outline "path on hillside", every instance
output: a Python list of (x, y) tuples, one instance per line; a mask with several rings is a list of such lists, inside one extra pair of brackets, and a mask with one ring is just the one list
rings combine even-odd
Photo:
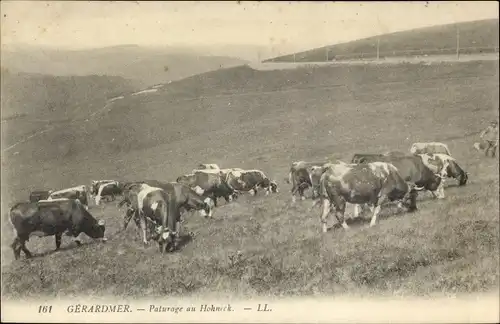
[[(45, 126), (45, 127), (38, 131), (26, 137), (25, 137), (11, 145), (5, 148), (2, 148), (2, 153), (8, 152), (10, 150), (23, 143), (24, 143), (33, 138), (35, 138), (49, 131), (54, 130), (57, 126)], [(85, 121), (86, 122), (90, 121), (90, 120), (95, 118), (100, 114), (110, 107), (113, 102), (108, 100), (108, 101), (104, 107), (93, 112)], [(81, 120), (81, 116), (77, 116), (75, 117), (69, 121), (69, 125)], [(58, 126), (60, 127), (68, 127), (68, 125), (63, 125), (65, 126)]]
[(328, 66), (362, 64), (388, 64), (411, 63), (417, 64), (423, 62), (433, 64), (431, 63), (448, 62), (458, 62), (499, 60), (499, 53), (487, 53), (483, 54), (463, 54), (458, 58), (454, 55), (439, 55), (417, 56), (402, 56), (381, 58), (379, 61), (374, 58), (348, 60), (344, 60), (323, 62), (257, 62), (247, 64), (252, 68), (258, 70), (279, 70), (292, 69), (309, 66)]

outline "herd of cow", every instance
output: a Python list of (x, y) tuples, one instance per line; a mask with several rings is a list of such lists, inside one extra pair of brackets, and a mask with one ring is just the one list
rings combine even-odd
[[(172, 251), (178, 247), (181, 217), (185, 211), (198, 211), (202, 216), (210, 218), (219, 198), (223, 198), (229, 203), (245, 192), (255, 195), (262, 188), (266, 195), (278, 192), (278, 184), (259, 170), (245, 170), (238, 168), (221, 169), (215, 164), (200, 164), (192, 173), (178, 177), (176, 182), (163, 182), (156, 180), (147, 180), (130, 182), (111, 180), (92, 181), (89, 188), (85, 185), (56, 191), (48, 190), (30, 192), (29, 201), (17, 202), (10, 210), (10, 219), (15, 229), (16, 235), (12, 247), (15, 258), (19, 259), (22, 250), (28, 259), (32, 255), (25, 245), (31, 236), (55, 236), (56, 250), (60, 248), (62, 235), (71, 236), (79, 245), (81, 232), (92, 238), (106, 241), (104, 220), (96, 220), (89, 211), (89, 202), (93, 199), (98, 206), (102, 200), (113, 201), (120, 196), (118, 208), (126, 206), (123, 225), (124, 230), (132, 219), (141, 231), (143, 243), (147, 245), (151, 239), (157, 241), (161, 252)], [(315, 162), (300, 161), (292, 163), (286, 182), (292, 185), (292, 203), (296, 202), (297, 193), (303, 201), (305, 189), (312, 188), (313, 207), (322, 204), (320, 219), (323, 233), (327, 231), (327, 218), (332, 210), (343, 228), (348, 229), (344, 216), (347, 203), (352, 204), (354, 208), (353, 217), (359, 217), (359, 211), (367, 206), (373, 211), (370, 226), (375, 225), (381, 206), (389, 202), (397, 202), (397, 206), (411, 212), (417, 209), (416, 201), (418, 192), (428, 190), (438, 199), (444, 198), (444, 184), (447, 177), (457, 179), (460, 186), (467, 184), (468, 175), (451, 155), (446, 143), (414, 143), (408, 153), (394, 151), (381, 154), (355, 154), (350, 163), (325, 161)]]

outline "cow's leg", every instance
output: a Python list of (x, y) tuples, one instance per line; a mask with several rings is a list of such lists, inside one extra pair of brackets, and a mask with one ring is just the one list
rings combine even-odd
[(215, 195), (216, 194), (212, 195), (209, 197), (213, 200), (214, 206), (215, 207), (219, 206), (218, 205), (217, 198)]
[(25, 254), (26, 258), (32, 258), (32, 256), (31, 252), (27, 249), (26, 244), (26, 240), (21, 240), (20, 242), (20, 246), (22, 250)]
[(370, 224), (370, 228), (371, 227), (375, 226), (378, 214), (380, 213), (381, 206), (378, 204), (377, 204), (374, 209), (371, 220)]
[(127, 209), (124, 219), (123, 224), (123, 230), (126, 230), (130, 221), (134, 215), (135, 212), (133, 210), (129, 209)]
[(335, 215), (338, 221), (345, 230), (349, 229), (349, 227), (346, 222), (345, 220), (345, 216), (346, 202), (345, 200), (337, 196), (334, 200), (335, 208), (336, 206)]
[(12, 244), (11, 243), (11, 248), (13, 249), (15, 260), (18, 260), (20, 257), (21, 249), (21, 245), (19, 237), (16, 236)]
[(327, 232), (327, 221), (330, 210), (331, 204), (329, 199), (327, 198), (323, 198), (322, 206), (322, 210), (320, 215), (320, 219), (322, 226), (322, 232), (325, 233)]
[(56, 250), (59, 250), (61, 245), (62, 237), (62, 233), (57, 233), (56, 232), (55, 237)]
[(14, 250), (14, 252), (16, 259), (19, 259), (20, 255), (20, 251), (22, 250), (27, 258), (31, 258), (32, 256), (31, 252), (27, 249), (26, 244), (28, 240), (29, 236), (17, 236), (12, 245)]
[(360, 208), (359, 204), (353, 204), (353, 218), (358, 218), (359, 216), (359, 210)]
[(144, 246), (149, 244), (147, 237), (146, 220), (143, 214), (139, 218), (139, 226), (141, 230), (142, 234), (142, 238)]

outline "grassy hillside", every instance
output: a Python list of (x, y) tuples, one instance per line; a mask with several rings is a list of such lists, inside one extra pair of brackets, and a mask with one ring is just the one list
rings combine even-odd
[[(90, 208), (93, 215), (106, 218), (110, 239), (107, 244), (88, 243), (76, 249), (66, 238), (62, 244), (69, 249), (53, 253), (54, 238), (33, 238), (27, 245), (33, 252), (45, 255), (29, 261), (11, 262), (12, 252), (8, 246), (12, 237), (10, 225), (2, 224), (3, 292), (5, 299), (41, 295), (171, 296), (180, 294), (233, 296), (266, 295), (346, 295), (373, 294), (422, 295), (492, 290), (499, 285), (498, 160), (477, 155), (471, 148), (477, 133), (490, 118), (498, 118), (498, 61), (481, 62), (328, 67), (279, 71), (254, 71), (246, 67), (214, 72), (173, 83), (156, 91), (114, 101), (111, 110), (90, 122), (57, 128), (25, 143), (5, 156), (2, 178), (2, 208), (18, 199), (26, 199), (31, 188), (60, 188), (106, 178), (175, 180), (178, 175), (188, 172), (199, 162), (216, 163), (224, 167), (258, 168), (279, 182), (282, 191), (274, 196), (242, 197), (239, 201), (216, 208), (213, 220), (200, 219), (196, 214), (186, 216), (185, 230), (196, 234), (178, 253), (160, 256), (156, 247), (142, 248), (133, 224), (126, 232), (119, 232), (123, 214), (112, 204)], [(339, 228), (320, 236), (319, 210), (308, 211), (309, 201), (290, 206), (289, 186), (282, 183), (291, 161), (302, 159), (314, 160), (326, 157), (349, 159), (354, 152), (376, 152), (389, 149), (406, 150), (416, 141), (444, 141), (470, 175), (470, 184), (459, 188), (450, 180), (446, 200), (435, 201), (426, 194), (419, 197), (419, 212), (395, 216), (392, 208), (384, 208), (377, 227), (366, 228), (368, 222), (359, 222), (347, 233)], [(240, 261), (233, 258), (237, 251), (243, 252)]]
[(92, 75), (86, 76), (57, 76), (36, 74), (18, 73), (12, 72), (7, 69), (2, 68), (1, 87), (2, 94), (1, 98), (2, 140), (2, 145), (6, 147), (34, 133), (47, 126), (63, 123), (75, 118), (79, 119), (86, 118), (97, 107), (102, 107), (107, 100), (125, 93), (130, 93), (137, 89), (137, 85), (132, 81), (121, 77)]
[[(464, 54), (488, 52), (493, 52), (493, 46), (498, 53), (499, 19), (484, 20), (429, 27), (381, 35), (379, 44), (380, 58), (396, 56), (417, 55), (456, 54), (457, 28), (460, 34), (460, 53)], [(329, 60), (357, 59), (362, 58), (376, 58), (377, 46), (377, 41), (379, 37), (375, 36), (350, 42), (333, 45), (302, 52), (295, 53), (295, 62), (318, 62), (325, 61), (327, 50)], [(294, 62), (294, 54), (269, 59), (263, 62)]]
[(210, 56), (186, 49), (180, 49), (167, 47), (153, 48), (129, 45), (83, 50), (57, 50), (24, 46), (8, 47), (2, 50), (2, 65), (15, 71), (65, 76), (72, 75), (80, 76), (85, 75), (109, 75), (118, 76), (135, 81), (142, 87), (179, 79), (189, 76), (221, 68), (244, 64), (243, 60), (237, 58), (224, 56)]

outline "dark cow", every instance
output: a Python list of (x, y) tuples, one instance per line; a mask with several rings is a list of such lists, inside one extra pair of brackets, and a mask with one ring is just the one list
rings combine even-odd
[(214, 206), (217, 206), (217, 199), (223, 196), (227, 203), (236, 198), (236, 192), (231, 188), (227, 184), (223, 179), (219, 172), (215, 173), (199, 171), (194, 172), (196, 173), (179, 176), (176, 180), (177, 183), (181, 183), (187, 185), (195, 190), (195, 192), (202, 196), (206, 197), (210, 197), (213, 201)]
[(242, 171), (231, 171), (227, 173), (225, 181), (230, 188), (235, 191), (240, 192), (250, 192), (251, 195), (256, 195), (259, 188), (265, 189), (266, 195), (270, 193), (277, 193), (279, 190), (276, 182), (268, 178), (262, 171), (258, 170), (246, 170)]
[(64, 189), (52, 192), (49, 196), (47, 200), (50, 200), (63, 198), (79, 200), (80, 203), (87, 209), (88, 209), (88, 198), (89, 194), (86, 186), (84, 185), (80, 185), (80, 186)]
[(370, 226), (374, 226), (382, 204), (386, 202), (399, 201), (398, 208), (404, 206), (411, 212), (417, 209), (416, 202), (417, 192), (412, 184), (408, 184), (399, 173), (395, 166), (389, 163), (378, 162), (363, 164), (347, 164), (343, 163), (335, 164), (330, 164), (325, 170), (320, 179), (320, 200), (322, 203), (321, 220), (323, 233), (327, 231), (327, 217), (330, 212), (332, 202), (336, 210), (335, 216), (344, 229), (350, 228), (345, 222), (344, 215), (347, 202), (353, 204), (368, 204), (373, 210)]
[(317, 194), (317, 186), (314, 186), (313, 181), (314, 183), (311, 173), (312, 168), (316, 167), (320, 167), (329, 162), (325, 161), (316, 162), (296, 161), (298, 162), (293, 162), (290, 168), (288, 177), (285, 181), (290, 184), (292, 184), (291, 192), (292, 196), (292, 202), (296, 202), (296, 198), (295, 194), (298, 193), (302, 201), (305, 199), (304, 195), (304, 191), (309, 188), (313, 188), (312, 199), (316, 198)]
[(90, 192), (91, 196), (95, 198), (95, 205), (99, 205), (101, 200), (104, 198), (109, 201), (109, 200), (114, 201), (116, 197), (122, 195), (123, 191), (122, 185), (118, 181), (114, 180), (93, 180), (91, 183), (91, 187)]
[(44, 200), (48, 199), (49, 195), (54, 191), (50, 190), (36, 190), (31, 192), (30, 191), (29, 200), (31, 202), (37, 202), (40, 200)]
[(354, 154), (352, 160), (351, 158), (351, 163), (355, 163), (357, 164), (365, 162), (366, 158), (370, 160), (374, 158), (391, 157), (395, 157), (406, 156), (407, 154), (403, 152), (397, 151), (391, 151), (386, 153), (380, 154), (368, 154), (358, 153)]
[(78, 200), (62, 198), (51, 200), (42, 200), (35, 203), (29, 202), (21, 202), (14, 205), (10, 210), (10, 220), (16, 231), (16, 237), (11, 246), (14, 252), (15, 258), (19, 260), (21, 249), (29, 259), (32, 255), (25, 245), (29, 238), (34, 235), (39, 237), (55, 235), (56, 250), (60, 248), (63, 233), (66, 232), (68, 236), (73, 236), (78, 245), (80, 243), (78, 237), (82, 232), (92, 238), (106, 240), (104, 236), (105, 230), (105, 224), (104, 220), (97, 221), (82, 205)]
[(436, 197), (440, 199), (443, 198), (440, 188), (443, 176), (442, 174), (436, 174), (424, 164), (420, 156), (412, 155), (407, 155), (405, 156), (396, 156), (392, 157), (388, 156), (376, 157), (378, 156), (366, 157), (364, 158), (363, 163), (376, 162), (385, 162), (394, 165), (405, 181), (415, 184), (420, 191), (424, 189), (429, 191)]

